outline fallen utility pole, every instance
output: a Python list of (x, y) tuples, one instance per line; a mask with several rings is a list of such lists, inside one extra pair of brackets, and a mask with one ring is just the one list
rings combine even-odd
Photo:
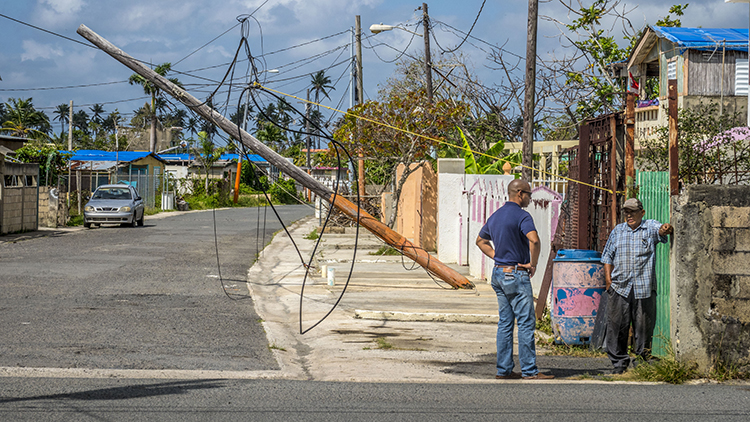
[(261, 142), (213, 109), (130, 56), (82, 24), (77, 30), (77, 33), (105, 52), (173, 97), (241, 142), (252, 151), (259, 155), (342, 212), (391, 246), (395, 248), (424, 268), (455, 288), (473, 289), (474, 285), (459, 273), (439, 261), (398, 233), (394, 231), (359, 207), (320, 183), (305, 172), (291, 163)]

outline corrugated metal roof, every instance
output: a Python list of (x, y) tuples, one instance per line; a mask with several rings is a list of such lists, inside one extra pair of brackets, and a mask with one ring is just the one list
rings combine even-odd
[[(161, 158), (167, 161), (192, 161), (194, 157), (194, 154), (181, 153), (183, 154), (158, 154)], [(255, 154), (248, 154), (247, 159), (253, 162), (261, 163), (265, 163), (267, 161), (259, 155)], [(226, 153), (222, 154), (220, 160), (228, 161), (231, 160), (235, 160), (239, 158), (239, 154), (232, 154)], [(246, 159), (244, 155), (242, 160)]]
[(81, 161), (71, 160), (71, 170), (110, 171), (116, 165), (116, 161), (105, 161), (83, 160)]
[(651, 26), (651, 28), (660, 38), (664, 38), (670, 41), (676, 45), (685, 49), (698, 49), (707, 50), (720, 49), (725, 45), (727, 50), (748, 51), (748, 28), (692, 28)]

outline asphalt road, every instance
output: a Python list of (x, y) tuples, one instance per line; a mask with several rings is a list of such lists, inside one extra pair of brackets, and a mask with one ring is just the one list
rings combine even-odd
[[(111, 226), (0, 244), (0, 326), (3, 332), (0, 347), (0, 367), (40, 367), (63, 368), (213, 370), (227, 371), (272, 370), (277, 368), (244, 281), (257, 253), (281, 227), (269, 209), (247, 208), (223, 210), (213, 211), (192, 212), (146, 219), (145, 226), (136, 228)], [(311, 209), (303, 206), (284, 206), (277, 209), (286, 223), (308, 215)], [(228, 296), (220, 283), (213, 222), (216, 226), (221, 274)]]
[[(269, 211), (258, 229), (258, 208), (216, 211), (219, 257), (226, 294), (219, 280), (213, 231), (215, 219), (210, 211), (147, 218), (145, 227), (133, 228), (108, 227), (57, 234), (0, 239), (0, 420), (29, 421), (203, 421), (207, 420), (350, 421), (535, 420), (564, 421), (745, 421), (750, 417), (750, 386), (746, 383), (734, 385), (705, 384), (684, 386), (584, 381), (557, 382), (405, 383), (325, 382), (278, 379), (280, 372), (243, 282), (258, 248), (269, 241), (271, 233), (281, 229)], [(310, 213), (304, 206), (280, 207), (283, 220), (290, 222)]]
[(579, 382), (568, 384), (546, 384), (529, 382), (494, 384), (430, 384), (352, 383), (276, 380), (219, 380), (35, 379), (3, 378), (0, 400), (0, 420), (29, 421), (75, 420), (80, 421), (239, 421), (259, 420), (288, 421), (450, 421), (460, 420), (481, 421), (618, 421), (627, 420), (652, 421), (745, 421), (750, 413), (747, 406), (750, 393), (748, 386), (697, 385), (689, 386), (621, 384), (588, 384)]

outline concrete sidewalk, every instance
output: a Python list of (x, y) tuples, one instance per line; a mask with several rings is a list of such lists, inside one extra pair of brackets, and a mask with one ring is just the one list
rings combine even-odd
[[(495, 344), (497, 305), (495, 293), (486, 281), (468, 278), (477, 286), (476, 290), (455, 290), (441, 280), (433, 280), (420, 266), (401, 256), (376, 256), (371, 254), (384, 244), (367, 231), (360, 231), (352, 275), (343, 297), (327, 319), (311, 328), (332, 309), (344, 289), (355, 249), (355, 236), (352, 228), (345, 234), (325, 234), (313, 262), (313, 266), (303, 290), (304, 268), (294, 247), (284, 232), (278, 233), (249, 271), (248, 286), (267, 333), (270, 346), (280, 364), (283, 378), (335, 381), (388, 382), (495, 382)], [(607, 358), (579, 358), (546, 356), (538, 349), (540, 369), (561, 379), (586, 373), (599, 374), (611, 368)], [(289, 230), (304, 258), (308, 259), (316, 241), (303, 239), (317, 227), (317, 219), (309, 218), (294, 224)], [(336, 283), (330, 287), (320, 272), (322, 264), (334, 269)], [(466, 276), (468, 267), (452, 266)]]

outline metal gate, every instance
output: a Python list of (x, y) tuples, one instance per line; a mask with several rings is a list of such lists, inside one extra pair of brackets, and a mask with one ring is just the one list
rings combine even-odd
[(587, 121), (581, 126), (579, 147), (575, 147), (565, 151), (564, 159), (569, 163), (569, 178), (583, 183), (569, 182), (561, 214), (560, 226), (556, 232), (556, 247), (570, 249), (586, 249), (602, 251), (611, 231), (617, 223), (618, 202), (622, 201), (622, 194), (612, 194), (608, 190), (619, 192), (624, 191), (624, 167), (622, 163), (623, 128), (621, 114), (612, 114)]
[[(657, 305), (656, 318), (652, 348), (653, 355), (662, 357), (666, 356), (670, 343), (670, 268), (669, 245), (660, 243), (656, 248), (656, 268), (657, 290), (656, 301)], [(664, 223), (670, 223), (670, 213), (669, 172), (637, 172), (636, 182), (639, 187), (638, 197), (643, 203), (646, 219), (654, 219)]]

